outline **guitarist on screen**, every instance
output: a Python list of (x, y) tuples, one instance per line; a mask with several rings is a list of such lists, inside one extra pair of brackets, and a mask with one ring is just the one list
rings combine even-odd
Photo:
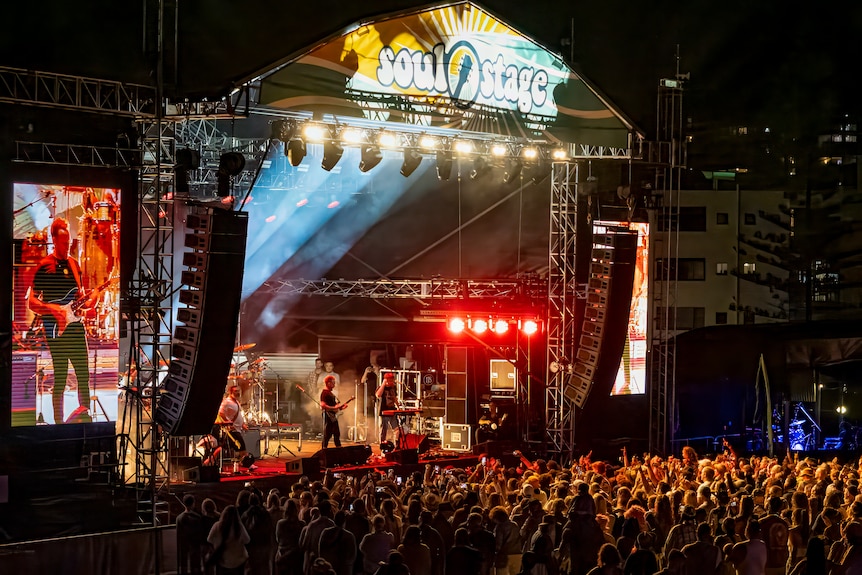
[(323, 424), (324, 428), (322, 444), (323, 450), (328, 447), (329, 439), (333, 437), (335, 447), (341, 447), (339, 422), (337, 417), (340, 411), (344, 410), (353, 398), (343, 403), (339, 403), (333, 392), (336, 384), (336, 379), (334, 375), (329, 375), (324, 378), (324, 388), (321, 392), (320, 397), (320, 404), (323, 414)]
[[(95, 291), (87, 298), (83, 290), (80, 267), (77, 261), (69, 256), (71, 239), (67, 221), (58, 217), (52, 223), (50, 231), (54, 248), (53, 252), (41, 260), (35, 273), (28, 298), (28, 304), (31, 311), (41, 316), (48, 346), (52, 359), (54, 374), (54, 383), (52, 397), (55, 423), (86, 423), (92, 421), (89, 411), (90, 401), (89, 378), (89, 358), (85, 328), (76, 312), (81, 308), (92, 307)], [(79, 407), (64, 421), (63, 405), (70, 361), (77, 381)]]

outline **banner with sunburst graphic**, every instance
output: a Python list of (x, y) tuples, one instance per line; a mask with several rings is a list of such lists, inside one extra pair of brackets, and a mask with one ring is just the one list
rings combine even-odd
[(632, 125), (559, 57), (468, 1), (364, 24), (309, 51), (306, 55), (262, 77), (260, 97), (261, 104), (280, 109), (329, 113), (341, 116), (356, 116), (378, 121), (391, 121), (517, 136), (546, 137), (552, 133), (558, 140), (596, 145), (625, 146)]

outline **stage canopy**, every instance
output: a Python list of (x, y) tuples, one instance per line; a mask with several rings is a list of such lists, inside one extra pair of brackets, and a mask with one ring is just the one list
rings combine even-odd
[(560, 145), (584, 145), (628, 149), (637, 131), (632, 122), (590, 83), (561, 58), (472, 2), (436, 5), (413, 12), (387, 16), (359, 24), (312, 47), (302, 55), (274, 64), (250, 79), (259, 80), (258, 102), (274, 112), (308, 114), (318, 119), (326, 115), (357, 121), (394, 123), (437, 134), (467, 132)]

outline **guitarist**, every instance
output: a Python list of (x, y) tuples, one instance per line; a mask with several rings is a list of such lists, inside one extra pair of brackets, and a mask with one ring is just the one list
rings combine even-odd
[(339, 403), (333, 392), (336, 384), (336, 379), (334, 375), (329, 375), (324, 378), (324, 388), (321, 392), (320, 397), (320, 404), (323, 414), (323, 424), (324, 430), (323, 434), (322, 447), (324, 449), (328, 448), (329, 439), (334, 438), (334, 447), (341, 447), (340, 434), (340, 429), (338, 419), (338, 412), (346, 408), (349, 402)]
[[(31, 311), (41, 316), (48, 346), (52, 359), (54, 374), (52, 399), (55, 423), (90, 423), (89, 357), (85, 329), (81, 321), (68, 321), (67, 306), (71, 304), (76, 306), (91, 307), (93, 302), (85, 296), (82, 283), (80, 266), (74, 258), (69, 257), (71, 238), (66, 219), (56, 218), (52, 223), (50, 231), (54, 248), (52, 253), (41, 260), (34, 275), (28, 298), (28, 304)], [(75, 372), (79, 407), (64, 421), (64, 392), (66, 387), (70, 362)]]

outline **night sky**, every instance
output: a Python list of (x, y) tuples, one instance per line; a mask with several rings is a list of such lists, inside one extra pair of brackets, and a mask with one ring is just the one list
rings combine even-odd
[[(574, 59), (584, 73), (643, 129), (652, 134), (658, 79), (674, 75), (678, 45), (681, 71), (692, 75), (685, 94), (688, 113), (697, 121), (759, 121), (765, 124), (787, 124), (798, 131), (842, 112), (858, 113), (861, 100), (855, 92), (862, 48), (856, 34), (862, 29), (862, 2), (838, 2), (821, 9), (802, 2), (731, 0), (720, 3), (697, 0), (691, 2), (610, 0), (588, 3), (567, 3), (550, 0), (490, 0), (482, 5), (552, 50), (569, 56), (570, 48), (561, 44), (574, 21)], [(364, 4), (330, 0), (307, 2), (250, 0), (240, 3), (221, 0), (181, 0), (178, 89), (197, 96), (225, 90), (232, 82), (258, 71), (359, 20), (428, 3), (384, 0)], [(152, 73), (142, 46), (144, 2), (72, 2), (50, 1), (14, 4), (0, 46), (4, 65), (146, 83)]]

